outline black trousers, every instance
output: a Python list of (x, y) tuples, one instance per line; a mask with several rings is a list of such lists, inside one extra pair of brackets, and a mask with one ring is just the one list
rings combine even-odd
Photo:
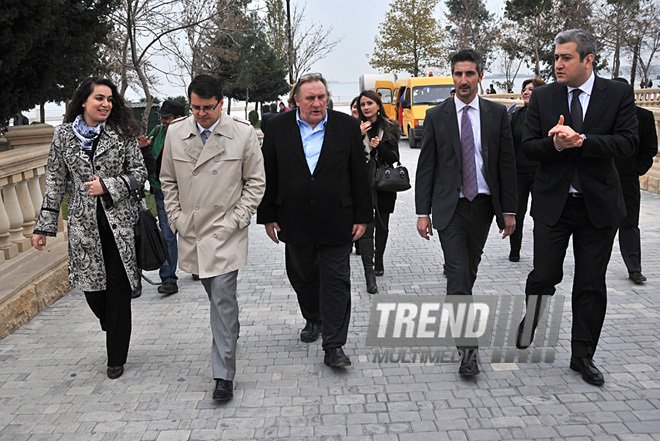
[(607, 303), (606, 288), (606, 272), (611, 254), (616, 227), (597, 228), (590, 222), (583, 198), (569, 197), (559, 220), (555, 225), (546, 225), (535, 218), (534, 235), (534, 268), (528, 276), (525, 291), (527, 296), (534, 295), (554, 295), (555, 285), (561, 282), (563, 275), (563, 264), (570, 237), (573, 236), (573, 247), (575, 262), (575, 272), (572, 291), (572, 313), (573, 317), (571, 343), (572, 355), (576, 357), (592, 357), (596, 349), (605, 316)]
[(438, 232), (443, 251), (446, 266), (445, 269), (447, 277), (447, 295), (472, 295), (472, 289), (476, 279), (478, 268), (494, 214), (491, 197), (487, 195), (480, 194), (471, 202), (464, 198), (460, 198), (453, 216), (446, 228)]
[(532, 192), (535, 173), (517, 173), (518, 199), (518, 205), (516, 215), (516, 227), (514, 231), (510, 236), (510, 250), (520, 252), (523, 236), (523, 231), (524, 221), (528, 206), (529, 195)]
[(622, 220), (619, 226), (619, 239), (620, 251), (628, 272), (638, 271), (641, 272), (641, 242), (639, 226), (640, 197), (639, 176), (622, 176), (620, 180), (627, 213), (626, 217)]
[(341, 347), (346, 343), (350, 318), (351, 303), (350, 290), (350, 261), (351, 243), (338, 246), (331, 246), (311, 244), (292, 244), (286, 243), (285, 254), (287, 275), (296, 293), (303, 317), (310, 322), (323, 323), (322, 335), (323, 339), (323, 350)]
[(106, 341), (108, 361), (107, 366), (120, 366), (126, 363), (129, 346), (132, 325), (131, 318), (131, 296), (132, 290), (109, 224), (103, 210), (97, 210), (97, 217), (103, 253), (106, 275), (106, 289), (102, 291), (90, 291), (84, 293), (91, 310), (100, 321), (101, 327), (106, 333)]

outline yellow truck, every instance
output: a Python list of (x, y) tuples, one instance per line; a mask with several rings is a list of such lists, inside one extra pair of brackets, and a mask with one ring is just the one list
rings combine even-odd
[(452, 76), (437, 77), (429, 76), (398, 79), (395, 83), (381, 80), (376, 81), (376, 89), (381, 91), (381, 97), (386, 95), (385, 89), (391, 90), (390, 96), (395, 97), (392, 101), (391, 110), (386, 108), (388, 116), (399, 121), (403, 136), (408, 136), (410, 148), (415, 148), (420, 146), (424, 120), (427, 109), (440, 103), (451, 96), (451, 91), (454, 87)]

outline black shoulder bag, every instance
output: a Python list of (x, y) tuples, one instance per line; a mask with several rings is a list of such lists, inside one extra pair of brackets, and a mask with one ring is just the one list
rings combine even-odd
[(170, 262), (167, 243), (162, 234), (158, 226), (158, 221), (147, 207), (142, 195), (142, 190), (138, 185), (134, 176), (130, 174), (129, 175), (131, 197), (138, 203), (138, 219), (134, 227), (135, 233), (135, 238), (137, 262), (138, 269), (149, 271), (159, 269), (166, 260)]

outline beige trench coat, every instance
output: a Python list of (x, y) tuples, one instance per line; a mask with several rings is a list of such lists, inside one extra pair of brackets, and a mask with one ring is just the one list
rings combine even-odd
[(192, 116), (173, 122), (168, 129), (163, 152), (160, 179), (170, 226), (173, 232), (178, 233), (179, 268), (187, 272), (197, 274), (202, 278), (217, 276), (239, 269), (247, 264), (248, 242), (248, 226), (265, 192), (265, 174), (262, 154), (255, 131), (248, 122), (222, 113), (219, 123), (204, 145), (196, 124)]

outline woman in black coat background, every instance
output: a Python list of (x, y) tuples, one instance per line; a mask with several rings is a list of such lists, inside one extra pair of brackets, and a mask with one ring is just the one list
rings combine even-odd
[(399, 155), (398, 144), (400, 136), (400, 130), (397, 122), (387, 117), (380, 96), (372, 90), (365, 90), (358, 97), (358, 110), (360, 119), (362, 123), (361, 127), (364, 134), (363, 142), (371, 185), (375, 212), (374, 217), (376, 222), (367, 226), (367, 230), (360, 240), (360, 250), (365, 273), (368, 293), (377, 293), (377, 285), (375, 276), (381, 276), (385, 273), (383, 259), (389, 232), (388, 227), (390, 214), (395, 210), (396, 193), (376, 191), (373, 187), (373, 182), (376, 168), (381, 165), (392, 165), (399, 161)]

